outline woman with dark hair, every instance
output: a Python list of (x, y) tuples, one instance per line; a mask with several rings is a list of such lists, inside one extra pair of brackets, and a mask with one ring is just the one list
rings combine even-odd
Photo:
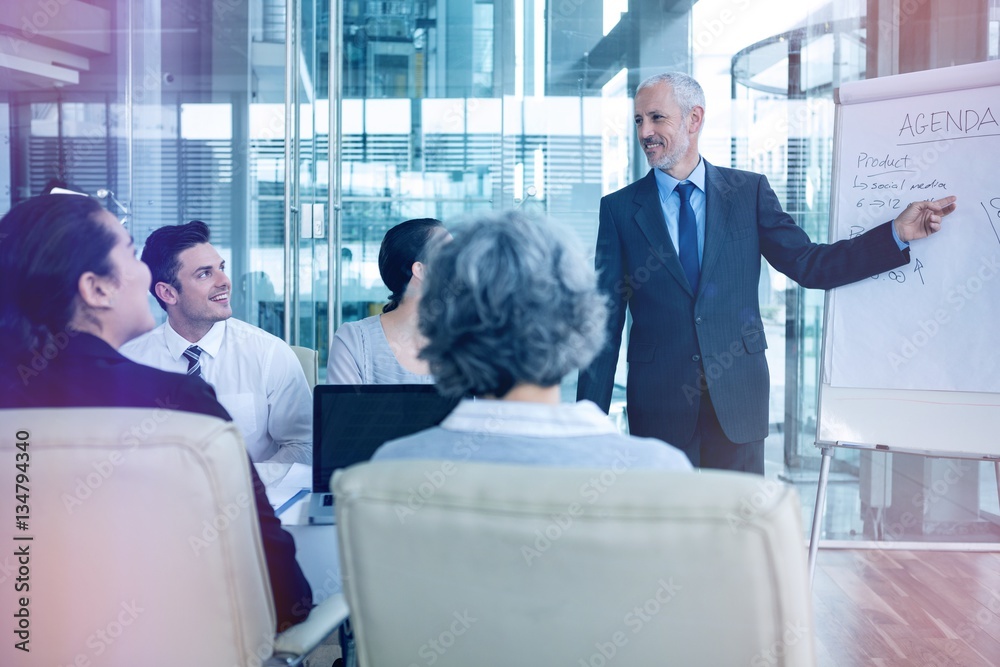
[(369, 317), (357, 322), (344, 323), (338, 330), (331, 345), (327, 369), (327, 382), (333, 384), (393, 384), (412, 383), (429, 384), (433, 382), (427, 362), (417, 356), (426, 342), (419, 330), (417, 313), (424, 276), (426, 250), (434, 240), (448, 235), (441, 221), (429, 218), (409, 220), (390, 228), (382, 241), (378, 261), (381, 278), (392, 293), (381, 314)]
[[(155, 325), (144, 292), (150, 280), (149, 269), (136, 258), (132, 240), (119, 222), (94, 199), (83, 195), (49, 194), (31, 199), (13, 208), (0, 222), (0, 325), (5, 361), (14, 364), (15, 379), (5, 373), (4, 381), (14, 380), (32, 395), (31, 387), (45, 380), (40, 372), (52, 362), (59, 363), (60, 352), (72, 342), (74, 350), (81, 334), (88, 334), (82, 339), (98, 338), (114, 349)], [(56, 389), (55, 402), (61, 394), (77, 391), (71, 386)], [(123, 399), (128, 394), (124, 387), (112, 387)]]
[[(136, 257), (132, 238), (114, 216), (89, 197), (71, 194), (49, 194), (30, 199), (14, 207), (0, 221), (0, 408), (67, 407), (164, 407), (214, 416), (230, 421), (230, 416), (218, 402), (211, 387), (198, 377), (166, 372), (132, 362), (117, 352), (120, 346), (155, 326), (146, 295), (151, 281), (150, 269)], [(305, 618), (313, 603), (310, 589), (295, 559), (295, 543), (273, 514), (255, 469), (250, 465), (257, 509), (280, 630)]]

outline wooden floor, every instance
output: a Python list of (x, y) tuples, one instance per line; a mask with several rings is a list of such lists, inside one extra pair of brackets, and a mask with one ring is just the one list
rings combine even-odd
[(856, 666), (903, 667), (1000, 666), (1000, 553), (873, 550), (821, 550), (818, 555), (813, 591), (816, 627), (818, 664), (823, 667), (852, 667)]

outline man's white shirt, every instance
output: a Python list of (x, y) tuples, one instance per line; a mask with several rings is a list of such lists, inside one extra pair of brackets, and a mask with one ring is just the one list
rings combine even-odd
[(226, 409), (241, 432), (252, 461), (295, 462), (312, 464), (312, 396), (299, 361), (289, 346), (283, 341), (257, 327), (233, 318), (216, 323), (201, 340), (191, 344), (166, 323), (122, 346), (120, 353), (134, 361), (168, 371), (186, 373), (189, 363), (183, 352), (193, 344), (203, 349), (200, 359), (202, 376), (215, 390), (219, 401)]

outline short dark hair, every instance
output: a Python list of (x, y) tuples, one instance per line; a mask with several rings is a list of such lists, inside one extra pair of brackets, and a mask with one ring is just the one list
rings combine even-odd
[(98, 214), (105, 209), (92, 197), (67, 194), (47, 194), (31, 198), (13, 207), (0, 221), (0, 325), (5, 345), (11, 345), (14, 353), (24, 353), (36, 347), (43, 347), (66, 329), (77, 308), (80, 277), (87, 272), (110, 277), (114, 272), (109, 256), (116, 243), (115, 235), (98, 221)]
[(420, 218), (405, 221), (396, 225), (388, 230), (381, 244), (378, 260), (380, 276), (391, 292), (387, 303), (383, 308), (383, 312), (390, 312), (398, 306), (412, 277), (412, 263), (424, 260), (428, 243), (434, 231), (443, 228), (443, 223), (439, 220), (431, 218)]
[(198, 220), (193, 220), (185, 224), (165, 226), (153, 231), (146, 240), (141, 256), (142, 261), (149, 266), (152, 277), (150, 291), (162, 308), (166, 311), (166, 304), (157, 296), (155, 288), (157, 283), (162, 282), (169, 284), (180, 292), (181, 286), (177, 278), (180, 265), (179, 256), (184, 250), (210, 241), (210, 231), (205, 222)]
[(595, 269), (585, 260), (572, 231), (514, 210), (498, 214), (487, 214), (455, 229), (453, 241), (433, 246), (419, 309), (419, 328), (429, 341), (419, 355), (427, 360), (440, 393), (451, 396), (504, 396), (520, 382), (546, 387), (557, 385), (566, 374), (589, 364), (604, 344), (608, 301), (598, 291)]

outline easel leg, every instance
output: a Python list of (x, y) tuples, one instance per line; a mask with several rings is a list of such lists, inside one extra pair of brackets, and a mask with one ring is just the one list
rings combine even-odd
[(995, 473), (998, 492), (998, 498), (1000, 498), (1000, 461), (997, 461), (994, 463), (995, 467)]
[(821, 451), (822, 456), (820, 472), (809, 547), (808, 563), (810, 587), (813, 580), (821, 526), (825, 515), (827, 483), (832, 454), (832, 448), (822, 446)]

